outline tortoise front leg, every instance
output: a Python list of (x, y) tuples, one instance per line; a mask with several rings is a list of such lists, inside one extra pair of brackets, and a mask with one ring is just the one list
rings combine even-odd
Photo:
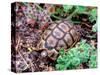
[(55, 49), (51, 49), (53, 50), (47, 50), (48, 54), (48, 55), (50, 58), (51, 59), (55, 61), (57, 59), (58, 53)]

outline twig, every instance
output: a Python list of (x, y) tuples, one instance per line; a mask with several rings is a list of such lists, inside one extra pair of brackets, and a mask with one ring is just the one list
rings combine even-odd
[(56, 16), (53, 14), (50, 15), (59, 20), (61, 20), (61, 18)]
[(34, 4), (35, 6), (39, 8), (39, 9), (43, 11), (43, 10), (38, 4)]
[(23, 57), (19, 50), (18, 49), (18, 53), (22, 59), (25, 63), (27, 67), (25, 69), (28, 67), (29, 67), (29, 66), (26, 61)]
[(78, 10), (76, 8), (75, 11), (67, 17), (67, 20), (70, 20), (71, 19), (73, 15), (75, 15)]
[(19, 47), (20, 41), (21, 40), (19, 36), (20, 35), (16, 35), (18, 36), (18, 40), (16, 41), (17, 43), (16, 44), (16, 48), (15, 46), (17, 52)]

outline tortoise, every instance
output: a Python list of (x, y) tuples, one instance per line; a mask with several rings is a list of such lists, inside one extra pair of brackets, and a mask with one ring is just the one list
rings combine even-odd
[(65, 51), (68, 51), (68, 49), (74, 46), (80, 39), (80, 34), (78, 30), (76, 28), (70, 21), (66, 20), (59, 20), (61, 21), (57, 21), (50, 24), (49, 26), (44, 32), (42, 36), (42, 47), (46, 49), (48, 53), (49, 57), (51, 57), (54, 61), (57, 57), (58, 53), (61, 48), (64, 48)]
[[(64, 48), (65, 51), (69, 51), (67, 50), (71, 48), (80, 40), (80, 31), (79, 33), (77, 28), (76, 30), (76, 27), (72, 24), (73, 23), (67, 20), (59, 20), (61, 21), (56, 21), (49, 24), (48, 28), (42, 33), (41, 40), (37, 45), (36, 47), (32, 47), (32, 50), (30, 54), (32, 54), (32, 59), (33, 57), (34, 61), (38, 61), (38, 63), (33, 63), (35, 64), (39, 64), (35, 67), (34, 68), (35, 70), (39, 70), (39, 71), (41, 70), (36, 68), (39, 67), (37, 68), (42, 68), (44, 70), (50, 70), (46, 68), (48, 67), (47, 66), (51, 67), (49, 66), (53, 65), (54, 62), (52, 61), (55, 61), (57, 59), (59, 50), (62, 48)], [(48, 63), (49, 63), (48, 65), (44, 65)], [(54, 70), (53, 68), (52, 66), (52, 70)], [(29, 48), (28, 48), (29, 50), (31, 49)], [(36, 55), (36, 59), (35, 57)]]

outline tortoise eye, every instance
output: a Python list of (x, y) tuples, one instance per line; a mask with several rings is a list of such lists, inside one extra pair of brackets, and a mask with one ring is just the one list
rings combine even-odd
[(41, 56), (43, 57), (47, 57), (48, 54), (46, 50), (45, 50), (41, 52)]

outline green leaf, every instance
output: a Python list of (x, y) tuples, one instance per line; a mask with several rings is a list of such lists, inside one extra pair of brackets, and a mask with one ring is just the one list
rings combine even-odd
[(71, 62), (72, 65), (76, 67), (77, 66), (80, 64), (80, 59), (78, 57), (74, 57)]
[(64, 63), (65, 61), (65, 59), (61, 56), (59, 56), (57, 62), (60, 63)]
[(94, 26), (93, 24), (92, 30), (93, 32), (97, 32), (97, 22)]
[(59, 52), (61, 56), (62, 55), (66, 55), (65, 54), (64, 48), (61, 48)]
[(78, 13), (82, 13), (86, 11), (87, 8), (84, 6), (77, 6), (77, 11)]
[(65, 70), (66, 66), (65, 68), (65, 65), (61, 64), (57, 64), (56, 67), (57, 70)]
[(89, 12), (90, 15), (89, 20), (92, 22), (97, 20), (97, 9), (95, 8), (93, 9)]
[(65, 65), (66, 69), (69, 67), (70, 67), (70, 65), (71, 61), (68, 60)]
[(97, 66), (97, 58), (96, 57), (98, 56), (94, 55), (91, 55), (89, 63), (89, 67), (92, 68), (96, 68)]
[(91, 10), (90, 13), (93, 17), (96, 17), (97, 15), (97, 9), (95, 8)]
[(70, 12), (68, 11), (74, 7), (71, 5), (63, 5), (63, 8), (65, 12)]
[(55, 11), (59, 14), (62, 14), (62, 9), (61, 8), (57, 8), (57, 11)]

